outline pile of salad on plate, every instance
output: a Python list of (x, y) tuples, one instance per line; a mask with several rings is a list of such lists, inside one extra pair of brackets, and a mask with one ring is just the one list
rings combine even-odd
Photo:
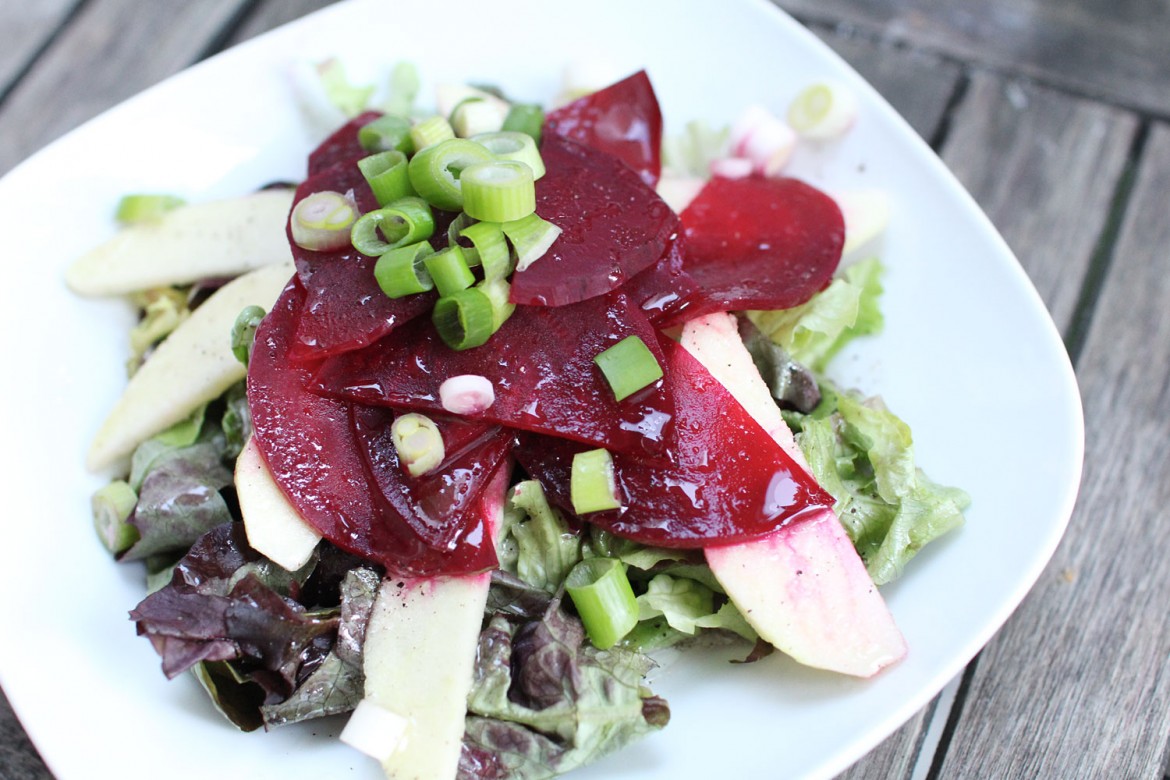
[(324, 69), (334, 102), (350, 116), (309, 155), (306, 179), (225, 201), (190, 204), (162, 196), (127, 196), (118, 210), (126, 228), (73, 266), (67, 282), (82, 295), (130, 295), (142, 315), (132, 333), (128, 388), (94, 440), (88, 466), (120, 475), (93, 496), (97, 534), (118, 561), (145, 563), (148, 595), (129, 614), (171, 677), (192, 671), (228, 720), (247, 731), (351, 712), (340, 738), (379, 760), (389, 778), (540, 778), (569, 771), (668, 725), (669, 707), (645, 682), (661, 649), (736, 642), (749, 662), (778, 650), (805, 664), (865, 678), (904, 657), (905, 643), (875, 586), (893, 579), (924, 544), (962, 523), (963, 491), (934, 484), (915, 466), (909, 429), (876, 398), (833, 385), (823, 371), (848, 340), (880, 330), (880, 262), (856, 250), (883, 219), (783, 174), (794, 144), (823, 142), (845, 131), (856, 110), (847, 92), (826, 84), (808, 88), (783, 119), (755, 106), (722, 132), (695, 123), (663, 144), (660, 106), (645, 71), (546, 111), (489, 88), (446, 89), (436, 115), (417, 114), (410, 70), (399, 67), (391, 106), (369, 111), (369, 94)]

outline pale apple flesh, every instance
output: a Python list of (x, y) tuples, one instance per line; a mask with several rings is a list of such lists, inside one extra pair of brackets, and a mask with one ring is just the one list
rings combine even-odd
[[(710, 568), (731, 599), (763, 639), (802, 664), (855, 676), (868, 677), (906, 656), (906, 643), (883, 599), (837, 517), (829, 508), (809, 518), (802, 518), (761, 539), (745, 543), (706, 548), (705, 555)], [(740, 338), (733, 315), (718, 313), (692, 320), (683, 329), (682, 344), (720, 381), (761, 426), (798, 463), (806, 465), (802, 454)]]
[(312, 527), (289, 501), (273, 477), (254, 439), (250, 437), (236, 460), (234, 476), (237, 497), (249, 545), (258, 552), (289, 571), (297, 571), (309, 561), (322, 535)]

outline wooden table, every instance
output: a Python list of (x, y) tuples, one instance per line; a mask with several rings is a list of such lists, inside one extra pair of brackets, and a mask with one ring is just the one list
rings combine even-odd
[[(1170, 566), (1165, 559), (1170, 503), (1170, 93), (1170, 4), (1160, 0), (778, 0), (780, 4), (824, 38), (887, 96), (972, 192), (1013, 247), (1053, 314), (1075, 365), (1086, 406), (1087, 452), (1081, 496), (1066, 538), (1029, 597), (988, 646), (936, 700), (843, 776), (853, 778), (1165, 778), (1170, 753)], [(0, 0), (0, 174), (75, 125), (197, 60), (329, 3), (325, 0)], [(0, 779), (29, 780), (50, 777), (4, 701), (0, 711)]]

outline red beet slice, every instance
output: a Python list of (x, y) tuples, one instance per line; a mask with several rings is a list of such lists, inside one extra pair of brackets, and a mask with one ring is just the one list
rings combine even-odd
[(380, 112), (368, 111), (359, 115), (340, 127), (321, 143), (308, 157), (308, 172), (310, 176), (325, 170), (339, 163), (356, 160), (369, 154), (361, 145), (358, 139), (358, 131), (362, 127), (380, 116)]
[(447, 378), (468, 373), (487, 377), (495, 385), (495, 403), (474, 419), (565, 437), (624, 452), (658, 455), (673, 446), (673, 425), (666, 425), (675, 415), (670, 392), (662, 380), (619, 403), (592, 358), (628, 335), (638, 335), (664, 364), (655, 330), (626, 295), (618, 293), (559, 308), (521, 307), (485, 345), (457, 353), (441, 341), (429, 319), (418, 319), (366, 349), (327, 359), (315, 376), (314, 389), (359, 403), (442, 413), (438, 387)]
[[(354, 406), (353, 413), (356, 436), (368, 469), (381, 496), (428, 547), (439, 550), (454, 550), (467, 530), (458, 520), (470, 514), (511, 448), (511, 434), (496, 426), (478, 426), (482, 431), (478, 441), (465, 442), (463, 451), (445, 459), (445, 463), (432, 472), (417, 478), (409, 476), (401, 465), (392, 441), (391, 426), (395, 415), (390, 409)], [(456, 440), (472, 426), (452, 435)]]
[(287, 288), (259, 328), (249, 369), (248, 392), (255, 439), (278, 485), (304, 518), (334, 545), (384, 565), (391, 572), (412, 576), (471, 573), (492, 568), (497, 562), (482, 506), (476, 505), (463, 516), (449, 519), (461, 529), (454, 550), (440, 550), (427, 545), (388, 505), (372, 482), (355, 433), (350, 404), (306, 391), (312, 364), (295, 364), (287, 359), (293, 333), (306, 296), (295, 279)]
[(686, 251), (684, 238), (680, 233), (670, 244), (666, 254), (654, 265), (640, 273), (622, 287), (621, 291), (637, 303), (655, 328), (663, 329), (682, 324), (693, 317), (691, 313), (695, 300), (701, 293), (697, 285), (684, 269)]
[(789, 308), (803, 303), (829, 284), (840, 260), (844, 239), (844, 222), (837, 203), (816, 188), (793, 178), (767, 178), (756, 176), (738, 179), (717, 177), (710, 180), (681, 215), (687, 246), (685, 270), (703, 290), (689, 314), (694, 316), (715, 311)]
[[(431, 310), (435, 297), (432, 293), (397, 299), (388, 298), (377, 284), (373, 271), (377, 258), (366, 256), (350, 246), (338, 250), (321, 252), (304, 249), (292, 241), (290, 229), (289, 239), (299, 278), (306, 290), (307, 298), (297, 329), (291, 355), (298, 360), (317, 358), (366, 346), (405, 322)], [(310, 177), (297, 188), (294, 203), (313, 193), (326, 190), (344, 193), (352, 191), (361, 213), (377, 209), (378, 203), (353, 159), (338, 163)]]
[[(675, 394), (678, 437), (675, 462), (669, 466), (620, 453), (614, 454), (615, 470), (625, 509), (593, 513), (581, 518), (624, 537), (648, 544), (669, 547), (693, 547), (734, 543), (765, 535), (788, 523), (797, 522), (833, 505), (833, 500), (808, 473), (795, 463), (708, 371), (680, 345), (663, 337), (662, 346), (667, 356), (667, 374)], [(569, 494), (572, 456), (589, 447), (559, 439), (523, 434), (515, 453), (521, 465), (544, 485), (552, 500), (571, 513), (572, 506)]]
[(659, 260), (678, 229), (678, 218), (664, 201), (627, 166), (615, 157), (554, 135), (545, 138), (540, 149), (547, 171), (536, 185), (537, 214), (564, 230), (547, 253), (524, 271), (513, 275), (511, 298), (514, 303), (537, 306), (564, 306), (609, 292)]
[(544, 132), (570, 138), (617, 157), (638, 173), (647, 186), (655, 187), (660, 176), (661, 158), (662, 117), (659, 104), (646, 71), (639, 72), (595, 93), (583, 97), (551, 112), (546, 116)]

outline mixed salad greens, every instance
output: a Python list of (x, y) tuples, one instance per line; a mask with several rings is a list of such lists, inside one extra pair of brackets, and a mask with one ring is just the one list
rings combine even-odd
[[(497, 89), (459, 88), (429, 118), (414, 111), (418, 83), (409, 67), (396, 68), (388, 101), (371, 112), (372, 89), (354, 87), (331, 62), (318, 85), (348, 118), (310, 157), (306, 180), (231, 201), (228, 207), (139, 198), (124, 201), (125, 233), (72, 269), (69, 281), (82, 294), (129, 294), (142, 315), (131, 336), (130, 385), (91, 452), (91, 467), (125, 470), (93, 497), (98, 536), (118, 561), (144, 563), (148, 592), (130, 616), (159, 653), (167, 676), (194, 673), (224, 716), (245, 731), (354, 712), (343, 739), (379, 759), (390, 777), (536, 778), (568, 772), (667, 725), (670, 709), (644, 682), (661, 648), (714, 643), (740, 644), (745, 662), (780, 650), (813, 665), (866, 677), (902, 657), (904, 645), (873, 585), (894, 580), (923, 545), (961, 524), (966, 494), (931, 482), (915, 465), (910, 430), (878, 398), (836, 386), (824, 372), (846, 342), (881, 331), (881, 262), (849, 247), (840, 209), (828, 196), (782, 173), (790, 146), (844, 130), (849, 97), (822, 84), (808, 91), (785, 121), (756, 108), (724, 132), (693, 124), (663, 146), (661, 113), (645, 72), (583, 95), (551, 111), (510, 100)], [(158, 254), (181, 223), (198, 244), (201, 211), (234, 243), (238, 261)], [(494, 168), (519, 135), (538, 153), (518, 164), (531, 192), (479, 195), (474, 167)], [(475, 380), (452, 396), (438, 385), (454, 377)], [(658, 196), (681, 185), (688, 202)], [(513, 133), (504, 147), (480, 134)], [(432, 157), (432, 180), (413, 172)], [(133, 270), (146, 254), (150, 275)]]

